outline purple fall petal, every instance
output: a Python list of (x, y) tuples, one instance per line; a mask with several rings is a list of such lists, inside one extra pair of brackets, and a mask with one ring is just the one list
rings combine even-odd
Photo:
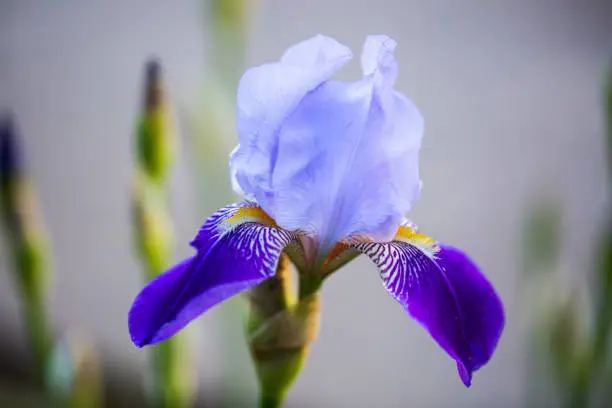
[(284, 248), (295, 239), (294, 235), (286, 231), (252, 222), (248, 222), (237, 226), (221, 235), (204, 237), (202, 229), (198, 235), (200, 246), (196, 255), (183, 261), (149, 283), (136, 298), (129, 313), (128, 320), (132, 341), (138, 347), (159, 342), (169, 338), (202, 313), (221, 302), (257, 284), (274, 275), (279, 258)]
[(491, 285), (473, 262), (462, 252), (450, 246), (443, 246), (433, 260), (416, 247), (405, 242), (396, 241), (388, 243), (366, 243), (355, 246), (371, 258), (378, 266), (386, 288), (411, 316), (424, 326), (440, 346), (452, 357), (456, 360), (460, 377), (466, 386), (470, 387), (472, 373), (488, 362), (498, 343), (505, 321), (503, 307), (499, 298)]
[(240, 209), (250, 206), (250, 204), (243, 202), (239, 202), (221, 208), (211, 215), (208, 218), (201, 227), (197, 234), (189, 244), (198, 251), (205, 251), (223, 235), (225, 228), (221, 227), (228, 220), (235, 216)]
[(441, 249), (437, 256), (437, 263), (442, 267), (449, 282), (455, 292), (457, 301), (463, 317), (464, 329), (469, 335), (470, 353), (472, 357), (470, 368), (473, 372), (489, 361), (497, 345), (503, 330), (505, 322), (505, 316), (502, 302), (491, 284), (483, 275), (478, 267), (463, 251), (449, 245), (442, 244)]

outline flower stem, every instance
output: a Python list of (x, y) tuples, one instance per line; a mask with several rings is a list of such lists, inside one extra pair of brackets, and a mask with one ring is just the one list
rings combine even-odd
[(316, 274), (307, 274), (300, 276), (299, 285), (299, 300), (305, 299), (317, 293), (322, 285), (323, 281), (320, 275)]
[(260, 398), (259, 408), (278, 408), (282, 407), (282, 403), (284, 398), (284, 394), (283, 396), (275, 395), (268, 395), (262, 394)]
[(319, 310), (319, 295), (320, 279), (300, 279), (300, 298), (296, 300), (292, 288), (290, 265), (288, 258), (283, 255), (279, 262), (276, 275), (249, 291), (251, 304), (247, 324), (247, 337), (250, 345), (251, 353), (260, 384), (260, 408), (280, 407), (289, 389), (298, 376), (306, 360), (310, 344), (314, 339), (318, 330)]
[[(166, 184), (175, 149), (176, 138), (174, 132), (173, 116), (163, 88), (161, 66), (155, 59), (146, 63), (144, 94), (142, 112), (138, 122), (136, 143), (137, 163), (132, 201), (135, 244), (141, 260), (144, 278), (149, 281), (165, 271), (172, 263), (172, 223), (167, 211), (167, 193)], [(160, 344), (154, 346), (152, 352), (153, 380), (152, 398), (155, 406), (162, 407), (182, 408), (192, 405), (195, 388), (191, 368), (186, 355), (187, 348), (185, 333), (181, 333)]]
[(6, 237), (12, 253), (14, 268), (14, 279), (21, 298), (28, 339), (32, 350), (39, 374), (43, 374), (47, 363), (52, 344), (53, 337), (46, 310), (46, 300), (49, 276), (49, 260), (46, 242), (33, 183), (25, 164), (18, 131), (11, 115), (1, 115), (0, 120), (0, 218), (5, 227)]

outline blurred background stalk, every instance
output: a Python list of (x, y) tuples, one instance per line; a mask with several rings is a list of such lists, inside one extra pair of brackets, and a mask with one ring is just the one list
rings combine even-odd
[[(202, 97), (199, 103), (186, 119), (190, 139), (194, 171), (198, 178), (198, 191), (203, 209), (207, 214), (236, 199), (231, 189), (228, 167), (228, 155), (238, 141), (235, 123), (236, 95), (239, 80), (245, 69), (245, 54), (251, 14), (256, 10), (257, 0), (201, 0), (204, 35), (204, 41), (208, 46), (207, 58), (204, 64), (206, 73), (203, 79)], [(215, 191), (215, 195), (211, 196), (209, 191)]]
[(104, 401), (102, 381), (101, 364), (99, 357), (92, 343), (87, 336), (81, 333), (69, 332), (56, 345), (50, 359), (47, 374), (47, 382), (50, 392), (50, 398), (53, 407), (62, 408), (99, 408), (104, 406)]
[(98, 359), (93, 343), (82, 337), (74, 338), (69, 342), (54, 342), (52, 329), (47, 310), (47, 300), (50, 278), (49, 274), (51, 262), (35, 194), (34, 184), (26, 168), (20, 138), (12, 115), (7, 115), (0, 118), (0, 169), (2, 217), (8, 243), (14, 264), (14, 278), (21, 302), (29, 346), (34, 358), (35, 366), (35, 375), (39, 384), (45, 387), (48, 401), (55, 407), (85, 407), (96, 408), (102, 405), (102, 383)]
[(20, 298), (27, 332), (27, 336), (39, 374), (43, 375), (52, 345), (52, 333), (46, 310), (49, 279), (49, 259), (46, 242), (37, 206), (34, 186), (26, 168), (19, 134), (12, 114), (7, 114), (0, 119), (0, 167), (0, 172), (2, 191), (2, 216), (6, 234), (7, 243), (12, 254), (14, 279)]
[[(611, 403), (604, 386), (612, 381), (610, 349), (612, 325), (612, 200), (610, 196), (612, 192), (612, 64), (606, 73), (604, 91), (604, 108), (606, 124), (606, 145), (608, 177), (608, 196), (595, 248), (592, 252), (594, 261), (588, 291), (582, 292), (576, 287), (571, 287), (568, 294), (556, 292), (553, 297), (541, 297), (546, 291), (545, 285), (558, 287), (562, 278), (558, 276), (560, 247), (562, 236), (561, 224), (562, 212), (558, 202), (544, 201), (532, 207), (525, 226), (524, 251), (525, 270), (532, 275), (526, 277), (531, 287), (535, 283), (540, 300), (546, 311), (536, 323), (539, 329), (534, 330), (534, 337), (541, 337), (544, 341), (536, 344), (535, 356), (545, 356), (562, 405), (572, 408), (581, 408)], [(533, 379), (537, 385), (529, 387), (536, 389), (546, 386), (542, 378), (536, 375)], [(536, 406), (535, 395), (528, 395), (527, 406)], [(547, 353), (538, 352), (542, 347)], [(581, 294), (586, 294), (582, 302)], [(591, 316), (590, 321), (583, 316)]]
[[(203, 216), (240, 199), (232, 190), (228, 168), (229, 154), (238, 142), (236, 126), (236, 96), (239, 80), (245, 69), (245, 57), (252, 13), (256, 10), (258, 0), (200, 0), (203, 39), (206, 49), (202, 82), (201, 96), (195, 106), (187, 111), (182, 121), (187, 131), (191, 166), (196, 182), (194, 189), (199, 200), (198, 205)], [(252, 373), (246, 359), (236, 357), (244, 348), (243, 334), (239, 326), (221, 323), (217, 327), (222, 346), (219, 351), (221, 364), (217, 372), (223, 384), (227, 384), (219, 394), (221, 406), (234, 406), (245, 403), (239, 395), (251, 395)], [(231, 321), (245, 312), (244, 298), (237, 296), (220, 307), (221, 319)]]
[(210, 66), (214, 80), (219, 80), (230, 95), (235, 94), (236, 87), (245, 67), (245, 59), (246, 39), (248, 32), (248, 17), (257, 0), (205, 0), (209, 5), (209, 11), (211, 16), (210, 25), (210, 37), (212, 41), (212, 49), (210, 61)]
[[(137, 163), (132, 200), (135, 244), (143, 266), (143, 281), (148, 282), (166, 270), (172, 263), (172, 248), (173, 244), (171, 223), (167, 211), (167, 195), (166, 184), (170, 167), (174, 158), (176, 140), (175, 127), (170, 106), (164, 88), (160, 63), (154, 58), (146, 62), (145, 71), (143, 105), (137, 127)], [(186, 334), (182, 332), (162, 343), (152, 346), (152, 362), (151, 393), (154, 404), (159, 407), (178, 408), (192, 406), (195, 393), (195, 377), (192, 372), (194, 368), (190, 362)]]

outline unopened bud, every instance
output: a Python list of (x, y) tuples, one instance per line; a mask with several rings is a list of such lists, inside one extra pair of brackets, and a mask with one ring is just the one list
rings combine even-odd
[(156, 181), (163, 182), (166, 178), (173, 158), (176, 141), (173, 116), (165, 91), (162, 79), (162, 71), (160, 63), (156, 60), (150, 60), (145, 67), (144, 94), (141, 113), (137, 130), (137, 153), (140, 166), (147, 175)]

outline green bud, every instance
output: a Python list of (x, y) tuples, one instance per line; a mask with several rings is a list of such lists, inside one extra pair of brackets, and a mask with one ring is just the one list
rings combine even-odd
[(152, 60), (146, 63), (145, 72), (144, 97), (142, 110), (137, 128), (137, 155), (142, 170), (151, 178), (161, 183), (166, 179), (174, 154), (176, 139), (174, 132), (174, 119), (165, 92), (162, 80), (161, 66), (158, 61)]
[(211, 61), (216, 74), (227, 89), (232, 90), (236, 88), (244, 66), (245, 43), (248, 26), (248, 19), (253, 1), (249, 0), (211, 0), (210, 4), (211, 20), (211, 37), (213, 41)]
[(0, 118), (0, 169), (2, 216), (8, 241), (13, 257), (15, 282), (19, 291), (30, 345), (37, 365), (41, 369), (45, 366), (50, 348), (51, 336), (46, 317), (46, 298), (49, 275), (48, 266), (49, 260), (33, 183), (29, 179), (20, 147), (19, 135), (11, 115)]
[(218, 24), (233, 30), (241, 30), (245, 25), (248, 14), (247, 12), (250, 0), (211, 0), (211, 10), (213, 18)]
[[(137, 150), (138, 164), (132, 191), (132, 217), (135, 246), (142, 263), (145, 280), (149, 281), (165, 271), (170, 266), (172, 258), (173, 231), (167, 209), (167, 195), (165, 184), (174, 155), (175, 144), (174, 125), (170, 107), (165, 95), (161, 78), (161, 68), (158, 62), (152, 60), (146, 64), (145, 89), (143, 108), (137, 130)], [(194, 400), (196, 387), (195, 376), (190, 356), (186, 333), (179, 333), (171, 338), (152, 347), (152, 369), (149, 373), (150, 386), (149, 395), (154, 407), (180, 408), (191, 406)]]

